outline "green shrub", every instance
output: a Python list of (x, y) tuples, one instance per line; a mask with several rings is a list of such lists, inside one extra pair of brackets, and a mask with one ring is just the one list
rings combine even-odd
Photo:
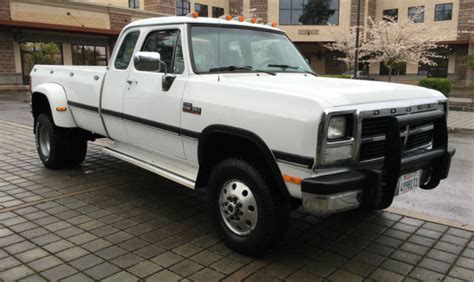
[(421, 86), (428, 88), (437, 90), (444, 94), (445, 96), (449, 96), (449, 95), (451, 91), (451, 82), (449, 79), (445, 78), (425, 78), (420, 80), (418, 85)]
[(349, 79), (353, 76), (349, 75), (345, 75), (341, 74), (342, 75), (320, 75), (320, 77), (325, 77), (336, 78), (340, 78)]

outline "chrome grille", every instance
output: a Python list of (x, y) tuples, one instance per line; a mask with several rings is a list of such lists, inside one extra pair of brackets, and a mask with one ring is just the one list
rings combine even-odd
[[(376, 118), (367, 118), (362, 121), (361, 132), (361, 139), (362, 137), (359, 153), (359, 161), (368, 161), (383, 158), (385, 150), (385, 135), (387, 131), (386, 124), (386, 117), (378, 117)], [(431, 144), (433, 137), (433, 123), (430, 121), (413, 125), (400, 129), (402, 152), (405, 152), (419, 148), (427, 147)]]

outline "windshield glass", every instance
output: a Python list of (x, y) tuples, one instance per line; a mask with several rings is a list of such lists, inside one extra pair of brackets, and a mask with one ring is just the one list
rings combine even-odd
[[(301, 55), (296, 48), (284, 34), (255, 30), (224, 27), (220, 26), (220, 41), (218, 45), (218, 27), (200, 26), (191, 26), (192, 50), (192, 59), (195, 73), (210, 73), (219, 71), (228, 72), (313, 72)], [(218, 60), (217, 51), (219, 45), (220, 62), (218, 66)]]

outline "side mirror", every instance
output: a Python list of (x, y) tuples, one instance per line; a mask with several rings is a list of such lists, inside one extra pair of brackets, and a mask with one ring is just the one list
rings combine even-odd
[(135, 68), (140, 71), (159, 71), (162, 63), (160, 54), (157, 52), (150, 52), (140, 51), (135, 54), (133, 59)]

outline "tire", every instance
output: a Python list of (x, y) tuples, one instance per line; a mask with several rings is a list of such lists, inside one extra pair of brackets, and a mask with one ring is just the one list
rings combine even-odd
[(78, 129), (70, 129), (74, 132), (71, 132), (72, 137), (70, 139), (70, 145), (69, 152), (70, 158), (65, 162), (69, 165), (75, 166), (80, 164), (84, 161), (87, 151), (87, 139), (84, 133)]
[(68, 129), (55, 126), (49, 115), (45, 114), (40, 114), (36, 120), (35, 131), (35, 140), (38, 154), (44, 166), (50, 169), (59, 169), (68, 166), (80, 164), (84, 159), (87, 151), (87, 140), (84, 134), (78, 129)]
[(246, 255), (258, 256), (263, 254), (283, 237), (288, 229), (289, 215), (289, 204), (277, 193), (271, 191), (269, 183), (257, 169), (246, 161), (238, 159), (227, 159), (218, 164), (211, 173), (209, 180), (209, 189), (208, 194), (211, 216), (218, 233), (224, 242), (231, 248)]

